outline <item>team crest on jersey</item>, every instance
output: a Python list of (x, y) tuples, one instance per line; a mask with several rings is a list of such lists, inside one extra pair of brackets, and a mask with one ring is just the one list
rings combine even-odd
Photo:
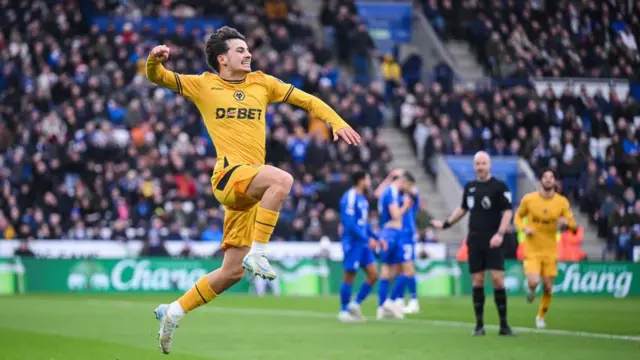
[(237, 90), (239, 91), (234, 92), (233, 96), (235, 100), (239, 101), (243, 101), (245, 99), (245, 95), (244, 92)]

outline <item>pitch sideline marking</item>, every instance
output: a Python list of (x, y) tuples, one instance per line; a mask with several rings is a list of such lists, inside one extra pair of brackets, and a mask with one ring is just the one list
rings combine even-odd
[[(257, 308), (221, 307), (210, 306), (199, 309), (199, 311), (214, 312), (231, 312), (239, 314), (271, 316), (301, 317), (312, 318), (338, 319), (336, 315), (325, 312), (312, 311)], [(513, 327), (514, 330), (523, 333), (531, 333), (547, 335), (553, 335), (594, 338), (640, 342), (640, 336), (597, 333), (556, 329), (539, 329), (524, 327)], [(380, 321), (376, 323), (396, 323), (400, 322), (446, 327), (474, 327), (473, 323), (465, 322), (436, 320), (406, 318), (402, 320)], [(138, 306), (152, 307), (151, 303), (117, 300), (113, 301), (98, 299), (88, 299), (87, 302), (102, 306), (106, 304), (116, 305), (125, 307)], [(486, 328), (493, 329), (498, 329), (497, 325), (485, 325)]]

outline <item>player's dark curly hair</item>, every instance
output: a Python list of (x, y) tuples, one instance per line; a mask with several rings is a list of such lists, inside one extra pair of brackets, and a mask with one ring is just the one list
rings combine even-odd
[(556, 171), (550, 168), (544, 168), (540, 173), (540, 179), (542, 179), (542, 178), (547, 172), (551, 173), (554, 178), (554, 180), (558, 180), (558, 175)]
[(205, 42), (205, 53), (207, 64), (218, 73), (220, 70), (220, 65), (218, 62), (217, 57), (226, 53), (229, 49), (227, 42), (229, 40), (238, 39), (246, 41), (246, 38), (237, 29), (225, 26), (216, 31), (215, 33), (210, 35), (209, 39)]
[(366, 178), (367, 174), (365, 171), (356, 171), (356, 172), (352, 174), (351, 178), (352, 182), (353, 185), (356, 186), (362, 181)]

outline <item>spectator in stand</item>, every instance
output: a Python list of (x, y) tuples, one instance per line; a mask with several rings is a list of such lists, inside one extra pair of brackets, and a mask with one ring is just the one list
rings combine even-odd
[[(403, 129), (412, 140), (427, 172), (435, 178), (435, 169), (431, 162), (437, 154), (452, 155), (469, 155), (481, 150), (494, 154), (517, 156), (527, 159), (535, 172), (546, 166), (557, 169), (560, 174), (564, 194), (575, 200), (598, 227), (598, 234), (608, 242), (610, 249), (635, 243), (634, 220), (625, 220), (626, 231), (621, 239), (617, 216), (627, 219), (624, 214), (629, 214), (640, 194), (640, 165), (638, 155), (638, 130), (633, 123), (640, 114), (640, 106), (630, 94), (623, 98), (613, 89), (608, 93), (601, 89), (594, 92), (583, 87), (576, 89), (569, 88), (559, 92), (550, 87), (541, 91), (521, 85), (501, 87), (490, 84), (472, 90), (458, 86), (447, 89), (435, 81), (428, 88), (418, 83), (411, 92), (403, 87), (396, 88), (391, 103)], [(524, 34), (512, 37), (524, 50), (528, 46)], [(623, 215), (614, 215), (617, 201), (622, 205)], [(558, 31), (559, 41), (565, 35)], [(612, 226), (618, 230), (613, 235)]]
[(539, 77), (608, 77), (638, 79), (638, 75), (632, 69), (640, 67), (640, 57), (636, 40), (640, 35), (640, 22), (635, 3), (629, 10), (630, 3), (624, 2), (573, 1), (551, 2), (525, 1), (521, 2), (507, 1), (425, 0), (423, 8), (426, 15), (440, 35), (451, 33), (455, 38), (467, 40), (476, 53), (478, 61), (495, 77), (504, 78), (527, 77), (531, 75)]
[[(215, 241), (224, 214), (212, 195), (208, 177), (216, 161), (215, 147), (204, 130), (194, 105), (174, 93), (151, 86), (144, 78), (143, 65), (150, 46), (162, 42), (173, 48), (170, 67), (185, 73), (200, 73), (207, 68), (200, 55), (205, 35), (213, 29), (204, 27), (187, 31), (185, 27), (141, 26), (137, 21), (144, 16), (184, 17), (226, 15), (229, 25), (244, 29), (252, 49), (255, 69), (276, 74), (302, 88), (317, 94), (355, 127), (372, 129), (363, 133), (364, 146), (356, 150), (332, 143), (330, 130), (322, 123), (287, 105), (272, 106), (267, 110), (267, 162), (291, 172), (296, 177), (296, 187), (285, 204), (276, 237), (285, 240), (305, 240), (306, 235), (316, 238), (318, 233), (336, 235), (333, 213), (347, 184), (347, 173), (368, 167), (375, 182), (385, 177), (390, 153), (377, 134), (384, 111), (382, 87), (379, 83), (348, 89), (337, 82), (329, 50), (314, 39), (294, 1), (287, 4), (285, 18), (283, 1), (233, 3), (227, 0), (212, 2), (185, 1), (147, 4), (94, 1), (94, 13), (126, 16), (130, 22), (120, 28), (110, 24), (105, 30), (96, 25), (86, 27), (78, 2), (0, 2), (0, 20), (4, 24), (0, 41), (3, 69), (0, 75), (0, 216), (0, 228), (5, 238), (40, 239), (145, 239), (145, 253), (163, 253), (165, 239), (199, 239), (206, 229), (214, 234), (202, 237)], [(288, 147), (298, 141), (304, 146)]]
[(401, 68), (390, 53), (384, 54), (383, 60), (381, 66), (382, 77), (385, 83), (385, 100), (388, 101), (393, 97), (394, 89), (402, 84), (402, 77)]
[(14, 252), (13, 256), (20, 257), (30, 258), (31, 257), (35, 257), (35, 253), (31, 250), (27, 241), (21, 240), (19, 246)]

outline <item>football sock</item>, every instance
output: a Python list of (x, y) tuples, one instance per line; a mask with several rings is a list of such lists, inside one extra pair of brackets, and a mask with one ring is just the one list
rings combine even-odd
[(507, 318), (507, 301), (506, 292), (504, 288), (501, 289), (494, 289), (494, 299), (498, 312), (500, 320), (500, 327), (508, 327)]
[(413, 276), (407, 277), (407, 281), (406, 281), (409, 293), (410, 293), (411, 299), (416, 299), (417, 297), (417, 284), (416, 280), (415, 275), (411, 275)]
[(185, 314), (209, 302), (218, 296), (212, 289), (207, 280), (207, 276), (203, 276), (196, 284), (181, 297), (178, 299), (178, 303), (184, 311)]
[(254, 240), (251, 250), (252, 253), (264, 254), (266, 249), (266, 245), (269, 241), (278, 220), (279, 212), (274, 211), (259, 207), (256, 214), (256, 218), (254, 226)]
[(367, 282), (363, 282), (357, 294), (356, 299), (356, 304), (360, 304), (367, 298), (371, 291), (372, 287), (372, 285)]
[(544, 318), (546, 314), (548, 311), (551, 301), (552, 294), (548, 292), (544, 291), (543, 292), (539, 306), (538, 315), (539, 317)]
[(341, 311), (347, 311), (347, 307), (350, 301), (352, 292), (352, 284), (342, 283), (340, 289), (340, 297)]
[(485, 300), (484, 287), (473, 287), (473, 302), (474, 310), (476, 318), (476, 327), (484, 327), (483, 317), (484, 305)]
[(386, 301), (388, 293), (389, 283), (389, 279), (381, 279), (378, 288), (378, 296), (379, 294), (378, 305), (381, 306)]
[(399, 298), (403, 298), (404, 297), (404, 293), (406, 281), (406, 276), (402, 274), (400, 274), (396, 279), (393, 286), (391, 293), (391, 300), (395, 300)]

